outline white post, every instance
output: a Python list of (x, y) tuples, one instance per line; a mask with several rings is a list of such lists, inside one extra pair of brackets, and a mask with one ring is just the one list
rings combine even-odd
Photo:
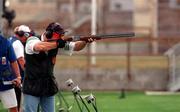
[(70, 14), (71, 18), (71, 25), (73, 25), (75, 21), (75, 0), (70, 0), (71, 8), (71, 16)]
[[(152, 30), (153, 34), (153, 38), (157, 39), (158, 37), (158, 0), (153, 0), (155, 1), (151, 1), (153, 2), (152, 5), (153, 5), (152, 8), (153, 11), (152, 16), (153, 20), (152, 18), (153, 22), (152, 20), (152, 26), (153, 24), (152, 28), (153, 32)], [(158, 53), (158, 42), (157, 41), (153, 41), (152, 45), (153, 47), (153, 53), (156, 54)]]
[[(92, 35), (96, 35), (97, 23), (97, 0), (92, 0), (91, 11), (91, 33)], [(91, 54), (95, 54), (96, 52), (96, 44), (94, 41), (92, 44), (91, 42), (90, 49)], [(94, 65), (96, 64), (96, 58), (97, 57), (93, 56), (91, 58), (91, 64)]]

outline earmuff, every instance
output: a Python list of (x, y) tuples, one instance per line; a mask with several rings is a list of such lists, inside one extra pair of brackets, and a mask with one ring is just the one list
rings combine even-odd
[(23, 37), (24, 36), (28, 38), (29, 36), (30, 38), (30, 33), (21, 31), (16, 31), (15, 34), (16, 34), (20, 37)]
[(22, 31), (17, 31), (14, 33), (21, 37), (24, 36), (24, 32)]
[(49, 30), (48, 29), (45, 33), (47, 39), (51, 39), (53, 36), (53, 31)]

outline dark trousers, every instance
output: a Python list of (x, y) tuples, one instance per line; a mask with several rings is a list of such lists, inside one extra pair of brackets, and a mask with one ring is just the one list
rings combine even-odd
[(17, 105), (18, 109), (19, 112), (21, 105), (21, 97), (22, 91), (21, 93), (21, 88), (17, 87), (14, 87), (16, 95), (18, 107)]

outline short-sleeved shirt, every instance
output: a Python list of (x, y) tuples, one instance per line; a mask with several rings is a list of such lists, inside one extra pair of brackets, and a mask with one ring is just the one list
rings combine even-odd
[[(38, 43), (39, 42), (41, 42), (42, 38), (41, 40), (37, 37), (33, 36), (29, 38), (28, 39), (26, 43), (25, 52), (28, 54), (39, 54), (39, 52), (34, 51), (34, 45)], [(73, 42), (67, 42), (65, 45), (65, 47), (60, 49), (60, 52), (64, 54), (69, 54), (70, 56), (73, 52), (74, 46), (75, 48), (75, 43)]]
[(15, 75), (13, 75), (13, 72), (10, 66), (10, 62), (12, 62), (16, 61), (16, 57), (12, 46), (10, 42), (2, 36), (0, 34), (0, 91), (7, 90), (12, 88), (12, 85), (5, 85), (1, 82), (6, 81), (10, 81), (14, 79), (15, 77)]
[[(24, 47), (20, 40), (15, 36), (13, 36), (8, 39), (12, 45), (17, 59), (22, 58), (20, 57), (24, 58)], [(18, 64), (20, 69), (20, 73), (23, 81), (24, 75), (24, 71), (21, 67), (19, 62)]]
[(15, 54), (17, 59), (21, 57), (24, 57), (24, 47), (22, 43), (21, 44), (20, 40), (13, 36), (9, 38), (10, 43), (11, 42), (14, 49)]

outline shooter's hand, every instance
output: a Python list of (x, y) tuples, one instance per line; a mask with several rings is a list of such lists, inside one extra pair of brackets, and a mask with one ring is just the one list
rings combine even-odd
[(64, 48), (66, 43), (66, 41), (61, 39), (59, 39), (55, 42), (57, 43), (57, 47), (60, 48)]
[(88, 43), (91, 43), (95, 41), (97, 39), (93, 38), (89, 38), (85, 41)]

